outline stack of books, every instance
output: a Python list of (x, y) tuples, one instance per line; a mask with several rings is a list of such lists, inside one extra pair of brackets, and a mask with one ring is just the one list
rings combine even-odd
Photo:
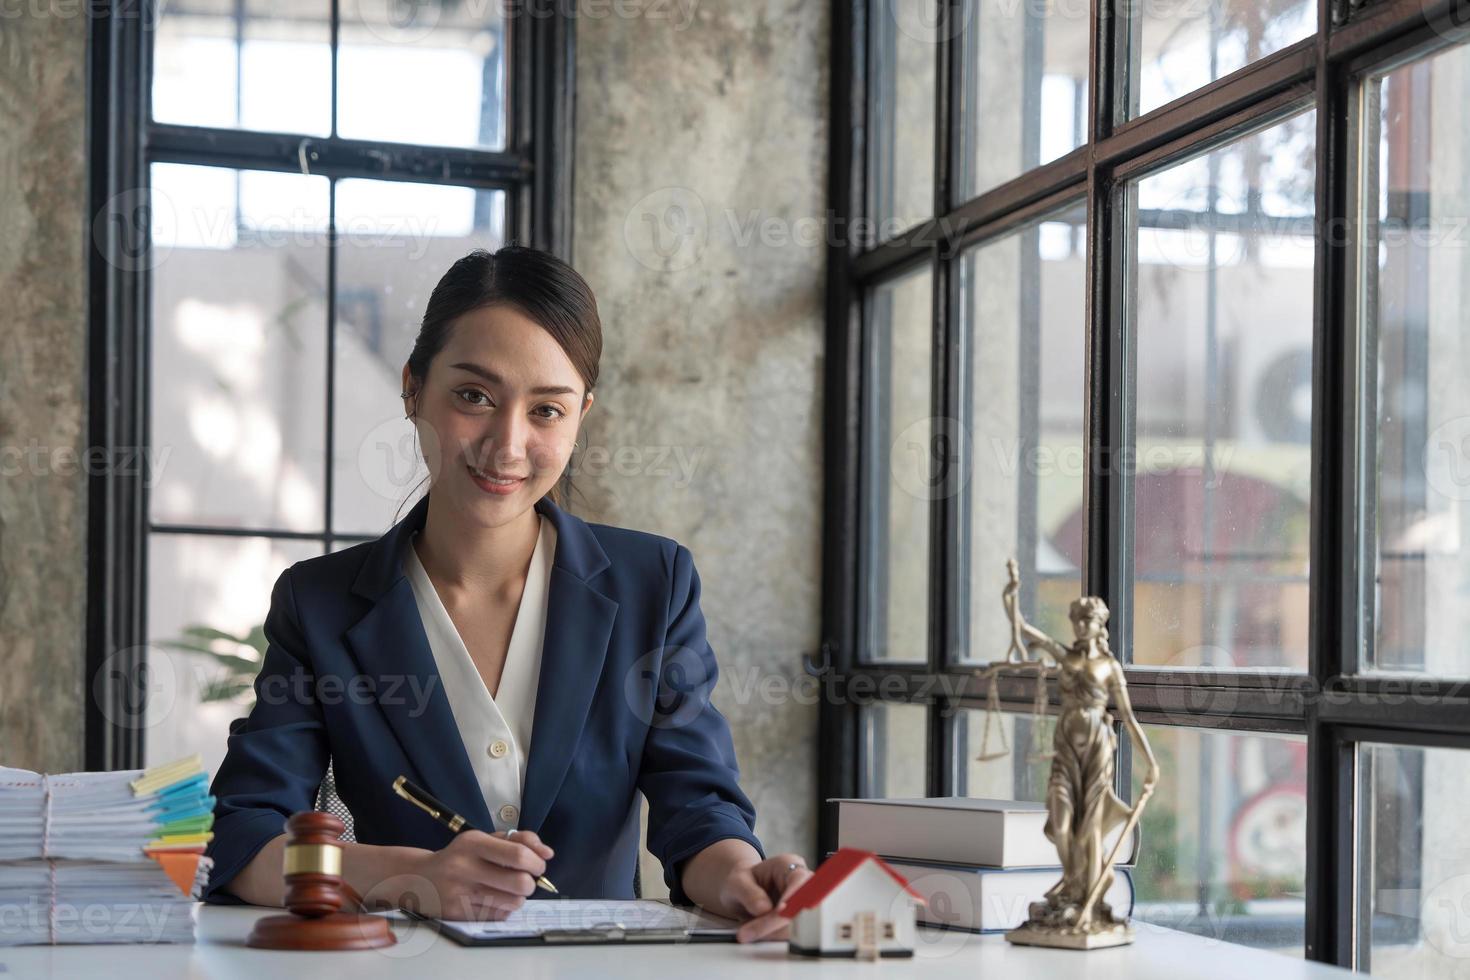
[(213, 862), (203, 854), (212, 834), (214, 798), (208, 795), (207, 778), (198, 756), (144, 770), (47, 775), (0, 766), (0, 946), (30, 944), (193, 942), (195, 902), (206, 883)]
[[(1040, 901), (1062, 875), (1057, 850), (1044, 833), (1047, 814), (1043, 804), (961, 797), (888, 799), (836, 799), (838, 823), (838, 846), (875, 852), (928, 901), (917, 911), (921, 923), (974, 932), (1003, 932), (1020, 926), (1028, 917), (1030, 903)], [(1121, 849), (1114, 882), (1104, 899), (1118, 915), (1131, 914), (1134, 897), (1130, 869), (1138, 849), (1138, 833)], [(1111, 849), (1117, 833), (1105, 843)]]

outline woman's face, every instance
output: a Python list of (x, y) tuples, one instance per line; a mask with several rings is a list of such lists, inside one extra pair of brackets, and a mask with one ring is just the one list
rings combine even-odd
[(1075, 637), (1080, 640), (1091, 640), (1102, 636), (1103, 621), (1096, 616), (1085, 613), (1072, 617)]
[[(518, 310), (507, 306), (491, 306), (464, 314), (451, 326), (446, 346), (433, 358), (420, 391), (404, 365), (404, 390), (416, 393), (407, 400), (407, 410), (416, 412), (415, 424), (430, 475), (432, 493), (466, 517), (488, 527), (503, 524), (519, 516), (550, 490), (566, 468), (583, 416), (593, 400), (580, 375), (552, 335)], [(496, 483), (496, 478), (510, 478), (509, 484)]]

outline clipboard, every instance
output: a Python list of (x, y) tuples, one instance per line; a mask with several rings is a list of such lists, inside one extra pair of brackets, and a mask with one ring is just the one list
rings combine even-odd
[(685, 927), (666, 927), (630, 926), (615, 917), (576, 927), (537, 927), (529, 924), (523, 931), (498, 923), (496, 932), (488, 933), (479, 930), (480, 923), (438, 919), (409, 910), (402, 911), (413, 920), (423, 923), (460, 945), (480, 947), (623, 944), (736, 942), (735, 933), (739, 923), (715, 924), (717, 918), (700, 909), (682, 909), (696, 916), (704, 923)]

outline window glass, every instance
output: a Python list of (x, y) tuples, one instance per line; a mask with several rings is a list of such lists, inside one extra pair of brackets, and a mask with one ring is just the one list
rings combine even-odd
[(866, 796), (874, 798), (909, 798), (926, 797), (928, 764), (927, 709), (926, 705), (875, 701), (863, 709), (863, 722)]
[(957, 795), (989, 799), (1044, 801), (1050, 769), (1051, 740), (1053, 736), (1054, 717), (998, 711), (992, 713), (977, 709), (963, 709), (955, 717), (955, 756), (958, 766)]
[(925, 265), (873, 288), (866, 301), (867, 375), (871, 380), (864, 398), (871, 461), (865, 466), (864, 497), (866, 539), (863, 555), (867, 593), (866, 655), (875, 660), (927, 661), (931, 501), (936, 498), (937, 455), (943, 451), (932, 417), (932, 275)]
[(1154, 0), (1132, 6), (1136, 36), (1132, 69), (1137, 100), (1134, 115), (1150, 111), (1230, 73), (1316, 33), (1317, 6), (1312, 0), (1269, 0), (1245, 4), (1224, 4), (1203, 0)]
[(155, 163), (152, 168), (151, 337), (151, 449), (154, 465), (149, 503), (151, 520), (159, 523), (202, 524), (237, 528), (322, 531), (325, 519), (326, 239), (328, 181), (320, 177)]
[(150, 7), (156, 20), (153, 49), (152, 116), (156, 122), (328, 136), (331, 124), (331, 94), (330, 3), (319, 0), (170, 0)]
[(936, 56), (942, 30), (937, 0), (869, 0), (871, 79), (868, 96), (869, 131), (868, 210), (878, 240), (887, 239), (932, 215), (934, 188), (935, 98)]
[(960, 125), (959, 190), (964, 198), (973, 197), (1069, 152), (1085, 142), (1089, 59), (1089, 4), (1083, 0), (1047, 0), (1043, 2), (1013, 3), (1002, 0), (979, 0), (965, 5), (962, 44), (964, 80)]
[(215, 772), (226, 754), (230, 722), (247, 714), (254, 697), (252, 685), (264, 651), (263, 625), (270, 607), (271, 590), (280, 572), (295, 562), (322, 554), (321, 542), (248, 536), (153, 533), (148, 536), (148, 645), (145, 664), (148, 701), (142, 718), (146, 767), (199, 752), (206, 772)]
[(1135, 455), (1128, 462), (1133, 489), (1134, 555), (1132, 662), (1171, 667), (1307, 668), (1308, 570), (1310, 524), (1315, 146), (1314, 112), (1310, 111), (1126, 186), (1130, 256), (1130, 319), (1137, 357)]
[(1377, 429), (1364, 448), (1369, 470), (1365, 564), (1375, 576), (1369, 588), (1373, 641), (1368, 658), (1370, 669), (1462, 676), (1470, 674), (1470, 492), (1470, 258), (1470, 238), (1465, 217), (1470, 211), (1470, 133), (1465, 124), (1463, 97), (1470, 84), (1470, 46), (1459, 45), (1368, 80), (1364, 184), (1361, 189), (1365, 236), (1360, 247), (1364, 326), (1371, 383), (1361, 393), (1372, 407), (1365, 413)]
[[(440, 146), (503, 149), (506, 144), (506, 31), (500, 3), (403, 3), (380, 0), (341, 0), (341, 21), (338, 60), (338, 132), (342, 137)], [(533, 13), (534, 8), (515, 5), (526, 16), (543, 16), (551, 10)]]
[[(1136, 919), (1218, 940), (1303, 956), (1305, 937), (1305, 874), (1307, 791), (1307, 750), (1305, 738), (1146, 725), (1145, 731), (1164, 774), (1141, 819), (1141, 847), (1135, 875)], [(1136, 753), (1133, 767), (1134, 799), (1141, 786), (1144, 766)]]
[(1016, 557), (1022, 578), (1021, 611), (1033, 624), (1067, 641), (1071, 635), (1066, 609), (1081, 593), (1083, 533), (1085, 366), (1085, 214), (1080, 208), (972, 248), (959, 262), (963, 376), (961, 397), (968, 462), (963, 471), (962, 522), (968, 547), (968, 569), (961, 577), (967, 588), (969, 634), (960, 656), (985, 663), (1005, 656), (1011, 626), (1000, 597), (1008, 579), (1006, 559)]
[(1362, 807), (1360, 822), (1360, 968), (1376, 976), (1406, 980), (1451, 980), (1462, 975), (1470, 949), (1470, 854), (1464, 847), (1464, 814), (1470, 805), (1470, 753), (1460, 750), (1374, 744), (1360, 747), (1358, 759)]

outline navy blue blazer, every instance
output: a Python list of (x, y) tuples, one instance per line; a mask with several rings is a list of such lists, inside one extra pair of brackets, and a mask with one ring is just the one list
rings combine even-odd
[[(728, 724), (709, 699), (718, 674), (699, 604), (700, 581), (688, 549), (668, 537), (582, 521), (545, 498), (534, 507), (554, 522), (557, 534), (535, 711), (518, 827), (535, 831), (556, 851), (546, 873), (563, 895), (578, 898), (631, 898), (638, 845), (637, 790), (649, 800), (648, 849), (661, 861), (673, 901), (689, 902), (679, 883), (680, 863), (719, 839), (741, 838), (766, 855), (754, 832), (755, 808), (738, 785), (738, 769)], [(412, 531), (424, 525), (427, 495), (401, 521), (376, 540), (293, 564), (276, 581), (264, 629), (269, 646), (254, 685), (257, 701), (248, 716), (231, 723), (227, 754), (215, 777), (214, 868), (203, 899), (220, 904), (240, 904), (221, 890), (298, 811), (313, 809), (330, 758), (339, 795), (351, 811), (358, 842), (440, 849), (452, 839), (449, 831), (391, 791), (393, 778), (404, 773), (483, 830), (494, 827), (446, 697), (402, 561)]]

